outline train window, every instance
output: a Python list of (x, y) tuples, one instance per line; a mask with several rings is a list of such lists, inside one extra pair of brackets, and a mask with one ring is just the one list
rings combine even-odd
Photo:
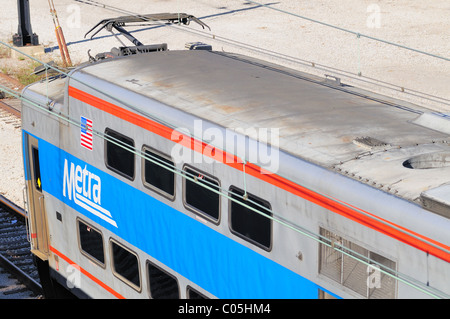
[(193, 287), (187, 286), (187, 298), (190, 299), (209, 299), (204, 295), (192, 288)]
[[(328, 277), (348, 288), (369, 299), (388, 298), (395, 298), (395, 280), (390, 274), (395, 273), (396, 263), (389, 259), (375, 253), (323, 228), (320, 228), (320, 233), (329, 244), (336, 243), (345, 247), (347, 253), (343, 254), (341, 250), (333, 248), (328, 245), (321, 243), (319, 247), (319, 273)], [(369, 266), (365, 263), (358, 261), (362, 258), (366, 261), (370, 261), (371, 265)], [(382, 266), (383, 272), (379, 271)]]
[[(144, 167), (143, 177), (144, 181), (144, 185), (166, 197), (170, 199), (173, 199), (175, 195), (175, 173), (167, 168), (175, 169), (175, 166), (173, 162), (169, 157), (158, 152), (154, 150), (144, 147), (144, 152), (146, 156), (152, 159), (158, 163), (155, 163), (145, 159), (143, 159)], [(166, 167), (160, 166), (162, 165)]]
[[(392, 275), (396, 272), (390, 270), (396, 269), (396, 263), (389, 259), (373, 252), (369, 252), (369, 256), (370, 260), (374, 261), (378, 264), (373, 263), (372, 269), (368, 268), (369, 274), (369, 280), (374, 278), (369, 286), (368, 297), (370, 299), (395, 299), (395, 289), (396, 281)], [(382, 264), (383, 270), (388, 272), (389, 274), (380, 271), (380, 266), (377, 266)], [(377, 280), (377, 275), (379, 277)]]
[(134, 179), (135, 163), (135, 158), (134, 153), (125, 148), (130, 148), (134, 149), (134, 142), (132, 139), (108, 129), (104, 132), (107, 138), (105, 145), (106, 145), (106, 164), (108, 168), (122, 175), (127, 178), (132, 180)]
[[(231, 187), (230, 192), (232, 200), (230, 200), (230, 225), (232, 232), (241, 237), (269, 251), (271, 247), (272, 229), (272, 218), (271, 220), (272, 213), (270, 212), (271, 208), (269, 203), (251, 194), (247, 194), (249, 199), (244, 199), (244, 191), (235, 187)], [(259, 211), (265, 215), (263, 215), (258, 213), (247, 207), (248, 206)], [(246, 206), (241, 205), (241, 203), (246, 205)]]
[(179, 287), (176, 278), (152, 263), (148, 261), (147, 266), (148, 276), (149, 280), (150, 294), (153, 299), (179, 299)]
[(104, 266), (105, 257), (104, 256), (104, 247), (102, 234), (91, 226), (79, 220), (78, 219), (78, 224), (79, 242), (81, 249), (82, 253), (91, 259), (103, 266)]
[(139, 264), (137, 255), (132, 252), (120, 244), (112, 240), (111, 241), (111, 249), (112, 257), (113, 271), (115, 275), (138, 291), (140, 290), (140, 277)]
[(42, 191), (42, 186), (40, 172), (39, 156), (39, 152), (37, 148), (33, 147), (32, 148), (33, 169), (34, 175), (35, 186), (38, 191)]
[(195, 179), (197, 181), (193, 181), (189, 179), (184, 178), (184, 199), (186, 207), (199, 214), (206, 217), (216, 223), (219, 221), (220, 209), (220, 194), (208, 189), (210, 188), (218, 192), (220, 188), (219, 181), (213, 177), (193, 168), (185, 167), (186, 175)]

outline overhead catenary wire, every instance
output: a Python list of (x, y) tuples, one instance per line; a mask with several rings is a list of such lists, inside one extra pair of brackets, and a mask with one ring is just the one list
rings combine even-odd
[[(64, 75), (69, 77), (76, 81), (77, 81), (89, 87), (90, 87), (98, 92), (105, 94), (105, 93), (98, 90), (99, 89), (94, 88), (88, 84), (78, 80), (78, 79), (71, 77), (68, 73), (62, 72), (56, 68), (55, 68), (50, 65), (43, 63), (40, 61), (32, 57), (28, 56), (30, 58), (37, 61), (38, 62), (43, 64), (46, 68), (46, 69), (50, 68), (55, 70), (59, 72)], [(118, 100), (116, 97), (110, 97), (116, 100)], [(2, 44), (9, 46), (7, 44), (3, 43)], [(118, 101), (123, 103), (123, 101), (119, 101), (121, 100)], [(373, 218), (373, 216), (369, 216), (372, 218)], [(15, 50), (17, 49), (13, 48), (11, 49), (15, 49)], [(317, 236), (316, 234), (315, 236)], [(431, 242), (430, 244), (432, 244)]]
[[(362, 263), (372, 267), (377, 264), (379, 271), (422, 292), (435, 298), (450, 298), (450, 296), (426, 286), (410, 277), (401, 274), (394, 269), (391, 269), (349, 248), (334, 242), (330, 242), (328, 238), (310, 231), (299, 225), (294, 224), (286, 220), (266, 207), (248, 198), (243, 198), (244, 201), (236, 199), (233, 195), (239, 196), (239, 195), (210, 183), (206, 179), (198, 184), (210, 191), (216, 193), (253, 211), (282, 225), (322, 244), (337, 250), (346, 255)], [(198, 181), (194, 175), (184, 170), (177, 169), (176, 167), (169, 166), (158, 158), (133, 147), (113, 137), (93, 129), (92, 133), (97, 136), (126, 150), (140, 157), (164, 168), (184, 178), (193, 182), (198, 183)], [(54, 112), (45, 106), (40, 105), (39, 102), (24, 98), (0, 84), (0, 89), (11, 95), (21, 99), (25, 102), (33, 106), (75, 126), (81, 128), (82, 124), (78, 121)], [(256, 206), (271, 213), (264, 212), (252, 206)], [(253, 205), (245, 204), (247, 202)]]
[[(360, 37), (367, 38), (372, 40), (401, 48), (407, 50), (414, 51), (414, 52), (440, 59), (450, 62), (450, 58), (449, 58), (432, 53), (421, 50), (383, 39), (371, 36), (358, 32), (341, 27), (321, 21), (304, 16), (285, 10), (277, 8), (271, 5), (269, 5), (252, 0), (248, 0), (247, 2), (276, 11), (302, 19), (331, 28), (333, 28), (343, 32), (352, 34), (360, 38)], [(102, 8), (118, 12), (125, 13), (138, 17), (142, 17), (142, 16), (134, 12), (113, 6), (104, 4), (100, 2), (92, 0), (72, 0), (74, 1), (90, 5), (93, 5)]]
[[(216, 185), (212, 187), (208, 185), (208, 181), (202, 181), (201, 186), (228, 199), (280, 224), (328, 247), (330, 247), (368, 266), (372, 267), (375, 265), (379, 267), (379, 271), (420, 291), (435, 298), (448, 298), (450, 297), (438, 291), (432, 291), (430, 287), (420, 287), (422, 284), (418, 282), (414, 283), (413, 279), (401, 274), (394, 269), (391, 269), (355, 251), (336, 242), (332, 242), (327, 238), (319, 234), (315, 234), (298, 225), (294, 225), (274, 216), (278, 216), (275, 214), (269, 215), (233, 197), (232, 195), (240, 196), (230, 191), (225, 191), (220, 187), (218, 191)], [(156, 157), (146, 154), (135, 148), (132, 148), (127, 144), (117, 139), (97, 131), (93, 129), (93, 134), (128, 151), (164, 168), (186, 179), (196, 183), (199, 183), (194, 174), (169, 166)], [(39, 104), (34, 101), (22, 98), (25, 102), (51, 114), (71, 124), (81, 128), (81, 123), (72, 119), (60, 115)], [(261, 208), (268, 209), (249, 198), (244, 200)], [(8, 93), (18, 98), (21, 98), (1, 85), (0, 89), (4, 90)]]
[[(449, 250), (439, 246), (434, 243), (424, 239), (411, 232), (406, 231), (403, 229), (387, 223), (383, 220), (367, 213), (354, 207), (350, 207), (348, 204), (340, 202), (341, 204), (346, 206), (357, 211), (365, 216), (375, 220), (379, 222), (395, 229), (401, 232), (406, 233), (413, 238), (418, 240), (423, 241), (432, 246), (446, 252), (446, 253), (450, 253)], [(73, 1), (85, 3), (93, 5), (116, 12), (129, 14), (136, 17), (139, 17), (145, 20), (143, 16), (130, 11), (109, 5), (104, 4), (97, 1), (91, 0), (75, 0)], [(176, 126), (163, 120), (164, 119), (156, 118), (151, 114), (144, 114), (160, 123), (164, 124), (172, 129), (176, 129)], [(198, 30), (194, 31), (189, 29), (183, 28), (178, 25), (177, 26), (164, 24), (158, 21), (150, 21), (165, 26), (174, 27), (180, 30), (187, 32), (203, 32)], [(134, 110), (137, 110), (137, 108), (124, 101), (117, 97), (114, 97), (104, 92), (100, 92), (111, 98), (129, 107)], [(193, 137), (200, 141), (205, 142), (202, 136), (197, 136), (193, 135)], [(297, 183), (297, 182), (291, 180), (290, 176), (285, 176), (278, 174), (279, 175), (287, 180)], [(88, 87), (99, 92), (99, 90), (86, 83), (81, 83)], [(336, 201), (335, 199), (323, 194), (319, 194), (327, 198)], [(241, 159), (242, 163), (246, 162), (246, 158)], [(268, 6), (259, 3), (254, 2), (259, 5)], [(231, 154), (237, 156), (232, 151)], [(80, 81), (75, 78), (75, 80)], [(143, 113), (141, 110), (139, 112)]]
[[(275, 217), (266, 214), (254, 208), (247, 205), (249, 209), (250, 209), (269, 218), (305, 235), (306, 236), (315, 240), (317, 240), (323, 244), (331, 247), (327, 240), (321, 239), (321, 235), (310, 232), (298, 225), (295, 225), (287, 221), (282, 220), (277, 217), (280, 217), (274, 214)], [(161, 163), (158, 163), (138, 150), (136, 149), (128, 149), (131, 151), (147, 160), (149, 160), (161, 166)], [(74, 125), (80, 126), (80, 123), (74, 120), (60, 115), (50, 111), (50, 113), (64, 120), (69, 122)], [(83, 83), (75, 78), (71, 77), (69, 73), (61, 72), (58, 69), (51, 66), (43, 63), (46, 68), (51, 68), (56, 70), (64, 75), (85, 85), (89, 87), (88, 83)], [(219, 192), (221, 196), (224, 196), (232, 201), (230, 194), (224, 193), (224, 189), (220, 189), (220, 192), (215, 190), (216, 189), (208, 188), (214, 192)], [(104, 136), (104, 133), (96, 132), (97, 135), (102, 138), (118, 144), (119, 146), (124, 147), (124, 145), (121, 145), (115, 141)], [(180, 175), (185, 178), (190, 178), (194, 181), (196, 180), (184, 172), (179, 170), (173, 172)], [(44, 111), (49, 111), (46, 107), (40, 106)], [(401, 278), (397, 277), (395, 278), (401, 281), (406, 279)], [(389, 272), (396, 273), (396, 270), (389, 270)], [(104, 94), (106, 94), (95, 88), (93, 89)], [(239, 204), (243, 205), (242, 201), (238, 201)], [(339, 247), (339, 245), (333, 245), (333, 247)], [(356, 252), (351, 252), (351, 254), (356, 254)], [(113, 97), (112, 98), (116, 100), (118, 99)], [(364, 256), (365, 260), (368, 259)], [(167, 166), (166, 169), (170, 169)], [(346, 247), (340, 247), (343, 249)], [(36, 60), (41, 63), (43, 62)], [(350, 256), (353, 258), (355, 256)], [(359, 260), (362, 262), (364, 260)], [(265, 207), (261, 207), (265, 209)]]
[(318, 24), (331, 28), (355, 35), (359, 38), (361, 37), (384, 43), (390, 45), (425, 55), (450, 62), (450, 58), (445, 57), (435, 54), (403, 45), (393, 42), (371, 36), (354, 31), (334, 25), (321, 21), (317, 20), (304, 16), (285, 10), (281, 9), (271, 6), (252, 0), (247, 0), (248, 2), (262, 6), (271, 10), (277, 11), (286, 14)]
[[(369, 84), (374, 84), (381, 88), (398, 91), (413, 97), (423, 99), (446, 106), (450, 105), (450, 100), (442, 97), (419, 91), (396, 84), (389, 83), (381, 80), (361, 75), (360, 72), (356, 74), (348, 71), (291, 56), (268, 49), (252, 45), (245, 42), (239, 41), (205, 31), (192, 29), (187, 28), (180, 24), (178, 25), (164, 24), (158, 21), (151, 21), (155, 24), (161, 27), (167, 27), (175, 29), (182, 32), (193, 34), (229, 45), (242, 49), (269, 56), (276, 59), (286, 62), (304, 65), (308, 67), (312, 67), (316, 70), (330, 71), (358, 82)], [(261, 3), (254, 1), (248, 1), (250, 3), (287, 14), (293, 15), (300, 19), (304, 19), (333, 28), (356, 35), (359, 44), (360, 37), (371, 38), (361, 33), (349, 30), (290, 12), (276, 8), (270, 5)], [(123, 14), (127, 14), (145, 19), (139, 14), (123, 9), (92, 0), (73, 0), (73, 1)], [(381, 39), (380, 39), (371, 36), (372, 40), (399, 47), (429, 56), (449, 61), (449, 58), (439, 56), (425, 51), (419, 50)], [(208, 18), (208, 16), (202, 18)]]

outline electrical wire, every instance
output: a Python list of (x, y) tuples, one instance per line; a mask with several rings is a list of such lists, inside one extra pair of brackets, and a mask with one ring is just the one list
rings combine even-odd
[[(369, 214), (361, 210), (357, 209), (356, 210), (360, 213), (366, 216), (379, 222), (395, 229), (398, 231), (405, 233), (414, 238), (418, 240), (423, 241), (432, 246), (446, 252), (446, 253), (450, 253), (450, 250), (446, 249), (420, 237), (413, 233), (387, 223), (383, 220)], [(138, 17), (145, 19), (140, 15), (127, 10), (104, 4), (97, 1), (91, 0), (73, 0), (79, 2), (90, 4), (119, 13), (124, 13), (129, 14), (133, 16)], [(103, 92), (100, 92), (106, 95), (138, 112), (143, 113), (150, 118), (173, 129), (177, 128), (172, 124), (167, 122), (159, 118), (155, 118), (152, 114), (148, 114), (137, 108), (132, 106), (129, 102), (121, 101), (118, 97), (113, 97)], [(193, 31), (190, 29), (186, 29), (179, 25), (164, 24), (158, 21), (151, 21), (160, 25), (170, 27), (187, 32), (196, 32), (205, 33), (202, 31)], [(278, 174), (279, 176), (284, 178), (297, 184), (297, 182), (291, 180), (290, 177), (284, 176), (282, 174)], [(200, 141), (205, 142), (201, 136), (197, 136), (193, 135), (194, 138)], [(325, 197), (334, 201), (337, 201), (335, 199), (323, 194), (319, 194)], [(100, 91), (95, 88), (85, 83), (82, 84), (86, 85), (93, 90)], [(355, 210), (355, 208), (350, 206), (346, 203), (340, 202), (342, 204), (350, 208)], [(238, 156), (232, 152), (227, 152), (236, 156)], [(243, 162), (246, 162), (245, 158), (240, 160)], [(267, 6), (259, 3), (257, 3), (258, 5)]]
[[(259, 47), (253, 45), (201, 30), (190, 29), (181, 24), (177, 25), (165, 24), (158, 21), (150, 21), (161, 27), (168, 27), (183, 32), (193, 34), (239, 48), (265, 55), (278, 60), (291, 63), (300, 64), (304, 66), (311, 67), (317, 70), (332, 71), (341, 76), (347, 77), (355, 81), (361, 82), (369, 84), (374, 84), (385, 89), (400, 91), (404, 94), (428, 100), (435, 103), (446, 105), (450, 105), (450, 100), (445, 98), (407, 88), (401, 86), (365, 76), (317, 63), (301, 59), (267, 49)], [(286, 11), (274, 8), (271, 6), (254, 1), (248, 1), (259, 6), (278, 11), (317, 23), (338, 29), (342, 31), (354, 34), (358, 37), (370, 37), (363, 34), (335, 26), (305, 17)], [(136, 13), (92, 0), (73, 0), (73, 1), (123, 14), (127, 14), (145, 19), (140, 15)], [(419, 50), (376, 38), (372, 38), (372, 40), (379, 41), (384, 43), (420, 53), (445, 60), (450, 59)]]
[[(328, 239), (319, 234), (310, 231), (299, 225), (286, 220), (279, 215), (274, 213), (258, 203), (253, 201), (249, 197), (246, 201), (254, 206), (251, 206), (240, 200), (235, 199), (232, 195), (237, 195), (221, 188), (217, 189), (217, 184), (212, 187), (205, 180), (198, 184), (207, 189), (241, 205), (286, 227), (297, 232), (326, 246), (339, 250), (344, 254), (361, 262), (366, 264), (377, 265), (381, 267), (380, 271), (398, 280), (435, 298), (450, 298), (445, 293), (433, 291), (428, 287), (406, 276), (399, 273), (394, 269), (382, 269), (387, 268), (374, 260), (368, 260), (367, 256), (357, 257), (358, 253), (336, 243), (330, 243)], [(144, 153), (135, 148), (131, 148), (129, 145), (95, 130), (93, 130), (93, 134), (99, 137), (131, 152), (178, 175), (194, 182), (198, 182), (194, 176), (183, 170), (176, 169), (166, 165), (157, 158)], [(81, 128), (80, 122), (52, 111), (38, 102), (27, 99), (1, 85), (0, 88), (7, 93), (21, 99), (26, 102), (35, 107), (57, 117), (64, 121)], [(38, 62), (43, 64), (46, 68), (50, 68), (99, 92), (105, 93), (73, 77), (68, 73), (62, 72), (58, 69), (40, 61), (30, 56), (27, 56)], [(271, 213), (261, 211), (253, 207), (256, 206)], [(20, 51), (0, 41), (3, 44), (15, 50)], [(120, 101), (125, 105), (129, 104)]]
[(266, 8), (302, 19), (331, 28), (332, 28), (348, 33), (352, 34), (358, 37), (358, 38), (362, 37), (370, 39), (379, 42), (398, 47), (404, 49), (412, 51), (418, 53), (447, 61), (450, 61), (450, 58), (445, 57), (427, 52), (403, 45), (382, 39), (374, 37), (357, 32), (324, 22), (306, 17), (295, 13), (280, 9), (260, 3), (256, 1), (251, 0), (247, 0), (248, 2), (262, 6)]
[[(314, 240), (321, 244), (334, 249), (362, 263), (372, 267), (375, 265), (379, 267), (379, 271), (434, 298), (450, 298), (450, 296), (438, 291), (431, 290), (431, 287), (426, 287), (421, 283), (388, 267), (357, 252), (336, 242), (332, 242), (326, 237), (310, 231), (299, 225), (297, 225), (285, 220), (275, 213), (266, 207), (248, 198), (243, 200), (236, 199), (239, 195), (209, 182), (206, 179), (199, 183), (195, 175), (188, 172), (166, 164), (167, 163), (156, 157), (130, 146), (124, 142), (94, 129), (92, 131), (93, 135), (97, 136), (106, 141), (114, 144), (144, 159), (162, 167), (186, 179), (198, 184), (212, 192), (217, 194), (229, 200), (237, 203), (265, 217), (309, 238)], [(0, 89), (11, 95), (16, 97), (36, 108), (46, 112), (51, 115), (79, 128), (83, 127), (81, 122), (61, 115), (43, 106), (38, 102), (23, 97), (10, 90), (2, 85), (0, 85)], [(256, 206), (268, 212), (264, 212), (259, 210), (253, 206)], [(246, 204), (247, 202), (253, 205)]]

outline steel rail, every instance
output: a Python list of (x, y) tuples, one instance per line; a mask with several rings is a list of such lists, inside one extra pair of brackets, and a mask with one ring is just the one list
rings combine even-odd
[[(42, 285), (38, 282), (16, 265), (7, 258), (7, 257), (0, 253), (0, 264), (7, 270), (16, 276), (18, 280), (28, 288), (38, 295), (43, 295), (43, 290)], [(27, 218), (24, 210), (2, 195), (0, 195), (0, 208), (4, 208), (7, 212), (17, 217), (25, 219)]]
[[(449, 296), (442, 292), (428, 291), (429, 287), (421, 287), (421, 283), (416, 283), (403, 274), (399, 273), (391, 269), (385, 273), (395, 279), (413, 287), (435, 298), (449, 298)], [(314, 234), (311, 235), (309, 231), (303, 229), (298, 224), (293, 226), (283, 222), (283, 221), (268, 215), (254, 208), (240, 202), (237, 203), (248, 208), (262, 215), (291, 229), (303, 234), (308, 237), (318, 241), (327, 246), (331, 245), (323, 240), (320, 235)], [(62, 116), (53, 112), (37, 102), (31, 100), (23, 99), (26, 101), (33, 106), (66, 121), (71, 124), (78, 126), (81, 125), (71, 118), (65, 118)], [(100, 91), (98, 89), (73, 77), (41, 61), (37, 60), (39, 62), (43, 64), (46, 68), (55, 69), (60, 73), (97, 91)], [(118, 143), (110, 140), (113, 143), (125, 149), (153, 162), (152, 160), (141, 154), (139, 150), (133, 148), (129, 149), (127, 145), (118, 145)], [(20, 95), (9, 89), (0, 85), (0, 89), (18, 98), (22, 99)], [(226, 197), (232, 201), (236, 201), (228, 195), (222, 193), (205, 185), (200, 185), (202, 186), (225, 197)], [(347, 248), (338, 246), (334, 248), (340, 250), (346, 255)], [(94, 131), (94, 134), (99, 136), (104, 139), (109, 140), (103, 134)], [(349, 254), (349, 256), (364, 263), (364, 261), (354, 256), (356, 252), (353, 252), (353, 254)], [(111, 97), (115, 100), (121, 102), (120, 98)], [(189, 176), (184, 175), (185, 178), (189, 179)], [(8, 45), (0, 41), (1, 44)], [(32, 56), (28, 57), (35, 60)], [(392, 276), (391, 272), (396, 273)], [(181, 174), (181, 172), (176, 172), (177, 174)], [(158, 165), (162, 166), (159, 162)]]
[(0, 253), (0, 264), (8, 271), (17, 277), (17, 279), (29, 289), (34, 292), (34, 293), (39, 295), (43, 295), (43, 289), (40, 283), (39, 283), (32, 278), (21, 269), (15, 265), (4, 256)]
[[(0, 263), (5, 269), (11, 273), (16, 276), (19, 281), (36, 294), (41, 295), (43, 294), (43, 290), (41, 284), (34, 279), (8, 259), (7, 257), (0, 253)], [(25, 210), (4, 196), (0, 194), (0, 208), (2, 208), (11, 214), (25, 222), (27, 218)], [(19, 118), (21, 117), (21, 111), (8, 104), (3, 101), (0, 101), (0, 107), (15, 116)]]
[(21, 116), (21, 111), (8, 104), (3, 101), (5, 100), (0, 100), (0, 109), (4, 109), (6, 111), (10, 113), (18, 118), (22, 117)]
[[(335, 243), (331, 244), (319, 234), (315, 234), (304, 228), (298, 225), (279, 219), (277, 212), (272, 212), (273, 216), (271, 216), (231, 197), (227, 192), (223, 194), (222, 189), (217, 190), (203, 183), (199, 185), (207, 189), (243, 206), (284, 226), (320, 243), (338, 250), (352, 258), (365, 264), (369, 262), (376, 265), (380, 266), (380, 272), (392, 277), (396, 280), (414, 288), (423, 293), (437, 299), (448, 299), (450, 296), (431, 287), (425, 287), (423, 284), (408, 276), (400, 273), (394, 269), (390, 269), (380, 264), (374, 260), (368, 260), (367, 257), (361, 258), (359, 253), (350, 249)], [(123, 144), (123, 142), (110, 139), (102, 133), (93, 130), (93, 134), (122, 148), (173, 172), (176, 174), (194, 182), (198, 182), (193, 177), (176, 169), (172, 169), (167, 167), (163, 164), (144, 154), (139, 150)], [(36, 102), (31, 100), (23, 99), (28, 103), (46, 112), (66, 121), (71, 124), (81, 128), (81, 124), (70, 118), (66, 118), (49, 110)], [(13, 94), (13, 92), (7, 92)], [(1, 84), (0, 89), (2, 88)]]
[(2, 195), (0, 195), (0, 207), (2, 206), (6, 208), (7, 210), (15, 215), (24, 219), (28, 217), (27, 216), (24, 209), (20, 207), (11, 201), (7, 198)]

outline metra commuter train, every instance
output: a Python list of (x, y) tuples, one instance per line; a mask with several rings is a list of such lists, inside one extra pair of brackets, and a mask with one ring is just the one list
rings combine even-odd
[(106, 58), (75, 68), (70, 74), (30, 85), (22, 92), (23, 147), (30, 239), (47, 298), (69, 291), (77, 297), (103, 298), (448, 298), (450, 293), (450, 172), (449, 122), (445, 115), (342, 84), (338, 81), (317, 77), (245, 56), (200, 46), (190, 50), (155, 50), (151, 52)]

